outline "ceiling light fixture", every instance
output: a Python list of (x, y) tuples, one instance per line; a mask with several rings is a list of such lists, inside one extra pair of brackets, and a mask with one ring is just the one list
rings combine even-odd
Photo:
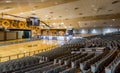
[(10, 18), (10, 16), (7, 16), (7, 18)]
[(45, 0), (40, 0), (41, 2), (45, 2)]
[(66, 25), (65, 28), (67, 28)]
[(10, 0), (8, 0), (4, 2), (8, 3), (11, 3), (13, 1)]
[(83, 13), (79, 13), (79, 15), (83, 15)]
[(95, 7), (95, 5), (91, 5), (91, 7)]
[(57, 5), (59, 3), (57, 2), (53, 3)]
[(119, 0), (116, 0), (111, 3), (114, 4), (115, 4), (120, 2)]
[(52, 18), (47, 18), (50, 19)]
[(45, 15), (45, 17), (48, 17), (48, 15)]
[(69, 20), (67, 17), (65, 20)]
[(110, 12), (114, 10), (108, 10)]
[(52, 18), (55, 20), (56, 20), (56, 18)]
[(70, 10), (66, 9), (64, 10), (67, 12)]
[(23, 15), (25, 13), (21, 12), (20, 15)]
[(54, 26), (56, 23), (53, 23)]
[(40, 6), (34, 6), (34, 8), (38, 8)]
[(80, 20), (78, 23), (80, 24)]
[(115, 19), (112, 19), (112, 21), (115, 21)]
[(53, 14), (53, 12), (50, 12), (50, 14)]
[(58, 16), (61, 18), (63, 16)]
[(77, 7), (73, 9), (77, 10), (80, 8)]
[(33, 11), (32, 9), (31, 13), (35, 13), (34, 9)]
[(30, 14), (33, 15), (37, 15), (34, 13)]
[(65, 22), (61, 22), (62, 26), (64, 23)]

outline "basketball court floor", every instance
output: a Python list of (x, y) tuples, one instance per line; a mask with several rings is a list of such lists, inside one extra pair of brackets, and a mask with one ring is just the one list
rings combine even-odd
[[(59, 41), (53, 40), (35, 40), (37, 41), (32, 41), (20, 43), (16, 43), (9, 45), (4, 45), (0, 46), (0, 60), (1, 62), (14, 59), (22, 57), (29, 56), (42, 52), (53, 49), (53, 47), (56, 47), (59, 43)], [(22, 39), (20, 40), (16, 40), (10, 41), (0, 42), (0, 44), (4, 44), (10, 42), (15, 42), (22, 41)]]

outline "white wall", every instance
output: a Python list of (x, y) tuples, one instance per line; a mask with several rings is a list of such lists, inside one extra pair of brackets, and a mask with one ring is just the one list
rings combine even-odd
[(108, 33), (115, 32), (119, 30), (115, 28), (106, 28), (104, 29), (103, 30), (103, 34)]
[(103, 34), (113, 32), (120, 31), (120, 28), (117, 28), (107, 27), (105, 28), (97, 28), (85, 29), (74, 30), (74, 33), (81, 34)]
[(83, 34), (87, 34), (88, 32), (88, 30), (86, 29), (83, 29), (79, 30), (79, 33)]
[(18, 39), (22, 39), (23, 33), (23, 31), (18, 31)]
[(91, 34), (101, 34), (102, 32), (102, 30), (100, 29), (93, 29), (95, 28), (89, 30), (90, 35)]

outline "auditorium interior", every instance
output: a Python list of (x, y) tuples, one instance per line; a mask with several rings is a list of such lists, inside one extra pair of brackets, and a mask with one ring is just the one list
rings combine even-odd
[(120, 73), (120, 0), (0, 0), (0, 73)]

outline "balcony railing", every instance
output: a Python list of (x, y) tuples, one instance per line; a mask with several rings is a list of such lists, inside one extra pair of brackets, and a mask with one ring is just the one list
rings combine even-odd
[(3, 56), (0, 57), (0, 62), (8, 61), (11, 60), (20, 58), (28, 56), (30, 56), (43, 52), (53, 49), (58, 45), (54, 45), (56, 46), (47, 47), (49, 48), (37, 50), (28, 52), (16, 54), (15, 55), (5, 56), (1, 57)]

